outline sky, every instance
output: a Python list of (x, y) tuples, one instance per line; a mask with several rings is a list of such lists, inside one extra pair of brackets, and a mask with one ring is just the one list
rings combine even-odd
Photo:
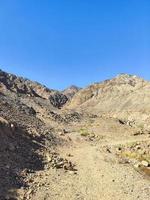
[(57, 89), (61, 90), (71, 85), (75, 85), (84, 87), (94, 82), (98, 82), (115, 76), (121, 73), (135, 74), (144, 78), (150, 81), (150, 0), (60, 0), (0, 0), (0, 68), (5, 71), (37, 81), (51, 88)]

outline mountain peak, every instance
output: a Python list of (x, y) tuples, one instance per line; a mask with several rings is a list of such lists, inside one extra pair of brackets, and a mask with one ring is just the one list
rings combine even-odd
[(82, 88), (77, 87), (79, 86), (71, 85), (70, 87), (66, 88), (63, 92), (64, 96), (65, 95), (70, 99)]
[(119, 74), (115, 77), (118, 78), (127, 78), (125, 79), (134, 78), (139, 78), (135, 75), (124, 73), (120, 73), (122, 74)]
[(80, 88), (79, 87), (75, 85), (71, 85), (71, 86), (67, 88), (69, 89), (74, 89), (79, 90)]

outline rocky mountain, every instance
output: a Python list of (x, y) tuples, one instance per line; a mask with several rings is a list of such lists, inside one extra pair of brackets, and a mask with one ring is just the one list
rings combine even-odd
[(62, 200), (89, 199), (95, 200), (102, 199), (116, 199), (116, 193), (119, 200), (128, 199), (149, 200), (149, 193), (147, 177), (149, 178), (150, 174), (149, 141), (150, 125), (150, 82), (146, 81), (139, 77), (125, 74), (121, 74), (114, 78), (100, 83), (96, 83), (82, 89), (75, 86), (72, 86), (63, 91), (57, 91), (46, 87), (36, 82), (1, 71), (0, 72), (0, 200), (43, 200), (58, 199)]
[(7, 90), (6, 89), (10, 91), (21, 95), (25, 95), (33, 97), (39, 97), (47, 99), (49, 98), (49, 95), (55, 90), (51, 90), (47, 88), (47, 87), (40, 84), (36, 82), (31, 81), (27, 79), (21, 78), (23, 77), (18, 77), (12, 74), (4, 72), (1, 69), (0, 71), (0, 84), (1, 90), (3, 89)]
[(47, 88), (46, 86), (39, 84), (41, 83), (34, 82), (24, 78), (15, 76), (15, 75), (9, 73), (3, 72), (1, 69), (0, 72), (0, 89), (1, 93), (3, 93), (12, 97), (12, 96), (16, 96), (16, 98), (20, 97), (20, 99), (38, 99), (51, 105), (48, 105), (55, 108), (60, 108), (65, 104), (66, 104), (69, 99), (73, 97), (73, 96), (77, 91), (78, 89), (74, 87), (73, 89), (73, 87), (62, 92)]
[(73, 110), (77, 110), (81, 112), (99, 115), (103, 114), (121, 118), (128, 119), (132, 121), (141, 119), (149, 121), (150, 115), (149, 117), (150, 105), (149, 100), (150, 96), (149, 92), (150, 88), (150, 82), (146, 81), (143, 79), (134, 75), (121, 74), (111, 80), (107, 80), (103, 82), (93, 84), (87, 87), (82, 89), (76, 86), (72, 86), (63, 91), (58, 91), (54, 90), (35, 82), (4, 72), (1, 69), (0, 74), (0, 92), (3, 94), (24, 104), (28, 107), (36, 112), (40, 119), (47, 117), (51, 111), (61, 113), (58, 110), (62, 109), (61, 114), (62, 111), (67, 112)]
[(89, 86), (88, 87), (81, 90), (73, 97), (68, 107), (70, 109), (86, 110), (88, 112), (101, 115), (103, 113), (107, 114), (111, 114), (111, 116), (114, 116), (119, 115), (123, 117), (128, 117), (131, 119), (137, 119), (141, 120), (142, 117), (144, 121), (150, 117), (149, 112), (150, 114), (150, 101), (149, 103), (150, 95), (150, 82), (146, 81), (139, 77), (133, 75), (123, 74), (122, 74), (110, 80), (107, 80), (103, 82), (94, 84)]

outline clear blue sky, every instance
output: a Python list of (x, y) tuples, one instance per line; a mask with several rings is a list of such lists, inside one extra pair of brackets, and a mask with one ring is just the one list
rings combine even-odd
[(127, 73), (139, 75), (150, 80), (150, 0), (42, 0), (0, 0), (0, 68), (7, 71), (41, 82), (51, 88), (62, 89), (72, 84), (75, 84), (82, 87), (94, 82), (97, 82), (115, 76), (119, 73)]

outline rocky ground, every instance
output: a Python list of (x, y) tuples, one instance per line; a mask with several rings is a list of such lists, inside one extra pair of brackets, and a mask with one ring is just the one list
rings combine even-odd
[(84, 89), (73, 86), (63, 91), (57, 91), (49, 89), (35, 82), (0, 71), (0, 200), (56, 200), (107, 200), (148, 200), (150, 193), (150, 130), (149, 123), (150, 119), (149, 110), (149, 91), (150, 83), (135, 76), (122, 75), (114, 79), (92, 85)]

